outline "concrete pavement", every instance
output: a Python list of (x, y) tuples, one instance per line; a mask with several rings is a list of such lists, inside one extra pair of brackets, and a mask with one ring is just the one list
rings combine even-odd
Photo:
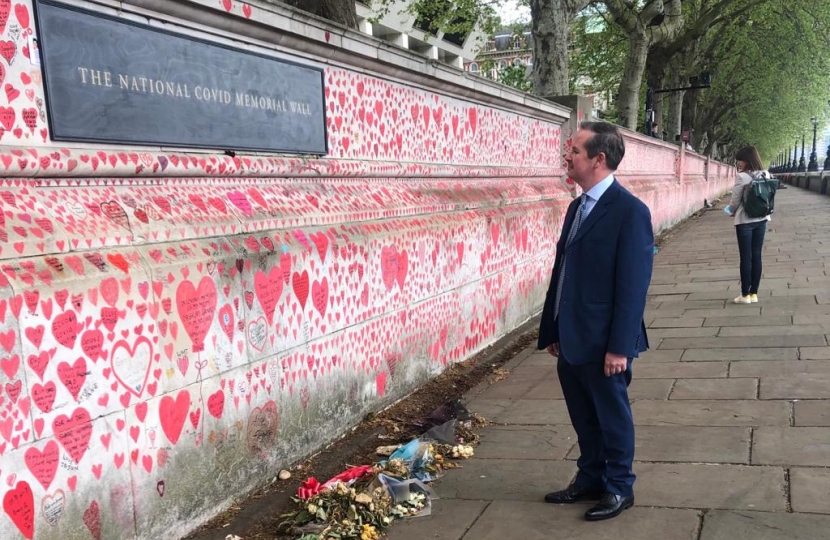
[(737, 244), (731, 220), (718, 208), (680, 226), (657, 256), (646, 315), (652, 349), (635, 362), (630, 392), (637, 429), (635, 507), (613, 520), (590, 524), (581, 518), (588, 505), (552, 505), (541, 502), (545, 493), (566, 486), (575, 474), (578, 450), (560, 389), (553, 357), (528, 349), (509, 362), (510, 377), (491, 386), (478, 388), (468, 395), (470, 409), (495, 423), (481, 430), (482, 442), (473, 457), (434, 485), (441, 499), (434, 502), (433, 515), (396, 524), (389, 531), (390, 540), (616, 539), (637, 540), (830, 540), (830, 391), (830, 198), (793, 187), (778, 193), (776, 214), (768, 229), (764, 251), (764, 275), (757, 305), (735, 305), (730, 302), (739, 292)]

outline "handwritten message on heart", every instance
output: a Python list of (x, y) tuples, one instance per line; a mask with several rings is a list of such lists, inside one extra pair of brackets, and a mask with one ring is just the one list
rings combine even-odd
[(43, 498), (41, 506), (41, 514), (50, 526), (56, 526), (62, 518), (63, 512), (65, 505), (65, 493), (61, 490), (57, 490), (54, 495), (47, 495)]
[(198, 287), (194, 287), (193, 282), (184, 279), (177, 288), (176, 299), (179, 316), (192, 343), (194, 352), (200, 352), (204, 350), (204, 340), (215, 315), (217, 302), (217, 291), (215, 283), (211, 278), (206, 276), (199, 283)]
[(62, 415), (57, 416), (53, 421), (53, 428), (56, 438), (64, 449), (76, 463), (79, 463), (88, 449), (88, 444), (92, 434), (92, 425), (91, 418), (88, 411), (83, 408), (77, 408), (70, 416)]
[(261, 352), (264, 348), (268, 333), (268, 326), (264, 317), (260, 317), (248, 324), (248, 343), (256, 350)]
[(46, 444), (42, 451), (35, 447), (30, 447), (25, 453), (25, 461), (28, 468), (32, 474), (44, 488), (44, 490), (48, 490), (56, 474), (59, 462), (59, 448), (57, 443), (53, 439)]
[(279, 266), (274, 266), (267, 275), (261, 270), (256, 272), (254, 279), (254, 288), (258, 299), (263, 309), (269, 325), (273, 324), (273, 317), (276, 305), (282, 293), (283, 288), (282, 271)]
[(130, 392), (137, 397), (141, 396), (146, 385), (150, 370), (153, 353), (153, 345), (147, 337), (141, 336), (131, 345), (125, 340), (118, 341), (113, 347), (111, 357), (111, 364), (114, 376), (119, 383)]
[(5, 495), (3, 501), (3, 508), (12, 521), (25, 538), (31, 540), (34, 535), (34, 519), (35, 515), (34, 506), (34, 497), (30, 486), (27, 482), (19, 481), (13, 490), (8, 491)]

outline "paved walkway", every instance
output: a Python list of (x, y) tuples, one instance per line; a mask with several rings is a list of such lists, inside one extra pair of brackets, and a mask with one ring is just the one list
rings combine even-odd
[(630, 395), (637, 427), (635, 507), (610, 521), (589, 524), (582, 519), (587, 504), (554, 506), (540, 502), (546, 492), (565, 487), (574, 475), (577, 450), (551, 356), (528, 349), (511, 361), (509, 378), (471, 394), (470, 408), (496, 424), (484, 429), (476, 457), (448, 473), (435, 487), (440, 496), (430, 516), (396, 524), (390, 531), (390, 540), (620, 539), (631, 540), (830, 540), (830, 451), (830, 292), (830, 198), (794, 188), (778, 192), (777, 212), (766, 235), (760, 303), (734, 306), (730, 300), (739, 293), (737, 245), (731, 221), (718, 208), (683, 226), (657, 255), (647, 311), (651, 350), (635, 363)]

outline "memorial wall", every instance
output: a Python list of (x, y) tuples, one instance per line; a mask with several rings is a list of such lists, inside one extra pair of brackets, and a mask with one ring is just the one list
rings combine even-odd
[[(541, 308), (565, 210), (575, 192), (562, 167), (562, 151), (579, 112), (515, 92), (296, 11), (271, 4), (230, 0), (40, 1), (0, 0), (0, 253), (0, 538), (7, 539), (177, 539), (345, 432), (367, 414), (393, 403), (451, 365), (479, 352), (532, 317)], [(735, 174), (725, 166), (639, 134), (626, 133), (627, 154), (617, 178), (651, 206), (656, 231), (670, 226), (729, 188)]]

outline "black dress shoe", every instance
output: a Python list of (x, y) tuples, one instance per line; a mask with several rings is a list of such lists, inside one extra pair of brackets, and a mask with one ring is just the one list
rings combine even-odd
[(586, 521), (596, 521), (608, 519), (615, 517), (620, 514), (623, 510), (627, 509), (633, 506), (634, 502), (634, 496), (622, 496), (606, 492), (602, 497), (596, 506), (588, 510), (585, 514)]
[(557, 504), (568, 504), (586, 500), (599, 500), (603, 495), (604, 489), (587, 489), (581, 488), (571, 483), (566, 489), (550, 493), (545, 496), (545, 502)]

